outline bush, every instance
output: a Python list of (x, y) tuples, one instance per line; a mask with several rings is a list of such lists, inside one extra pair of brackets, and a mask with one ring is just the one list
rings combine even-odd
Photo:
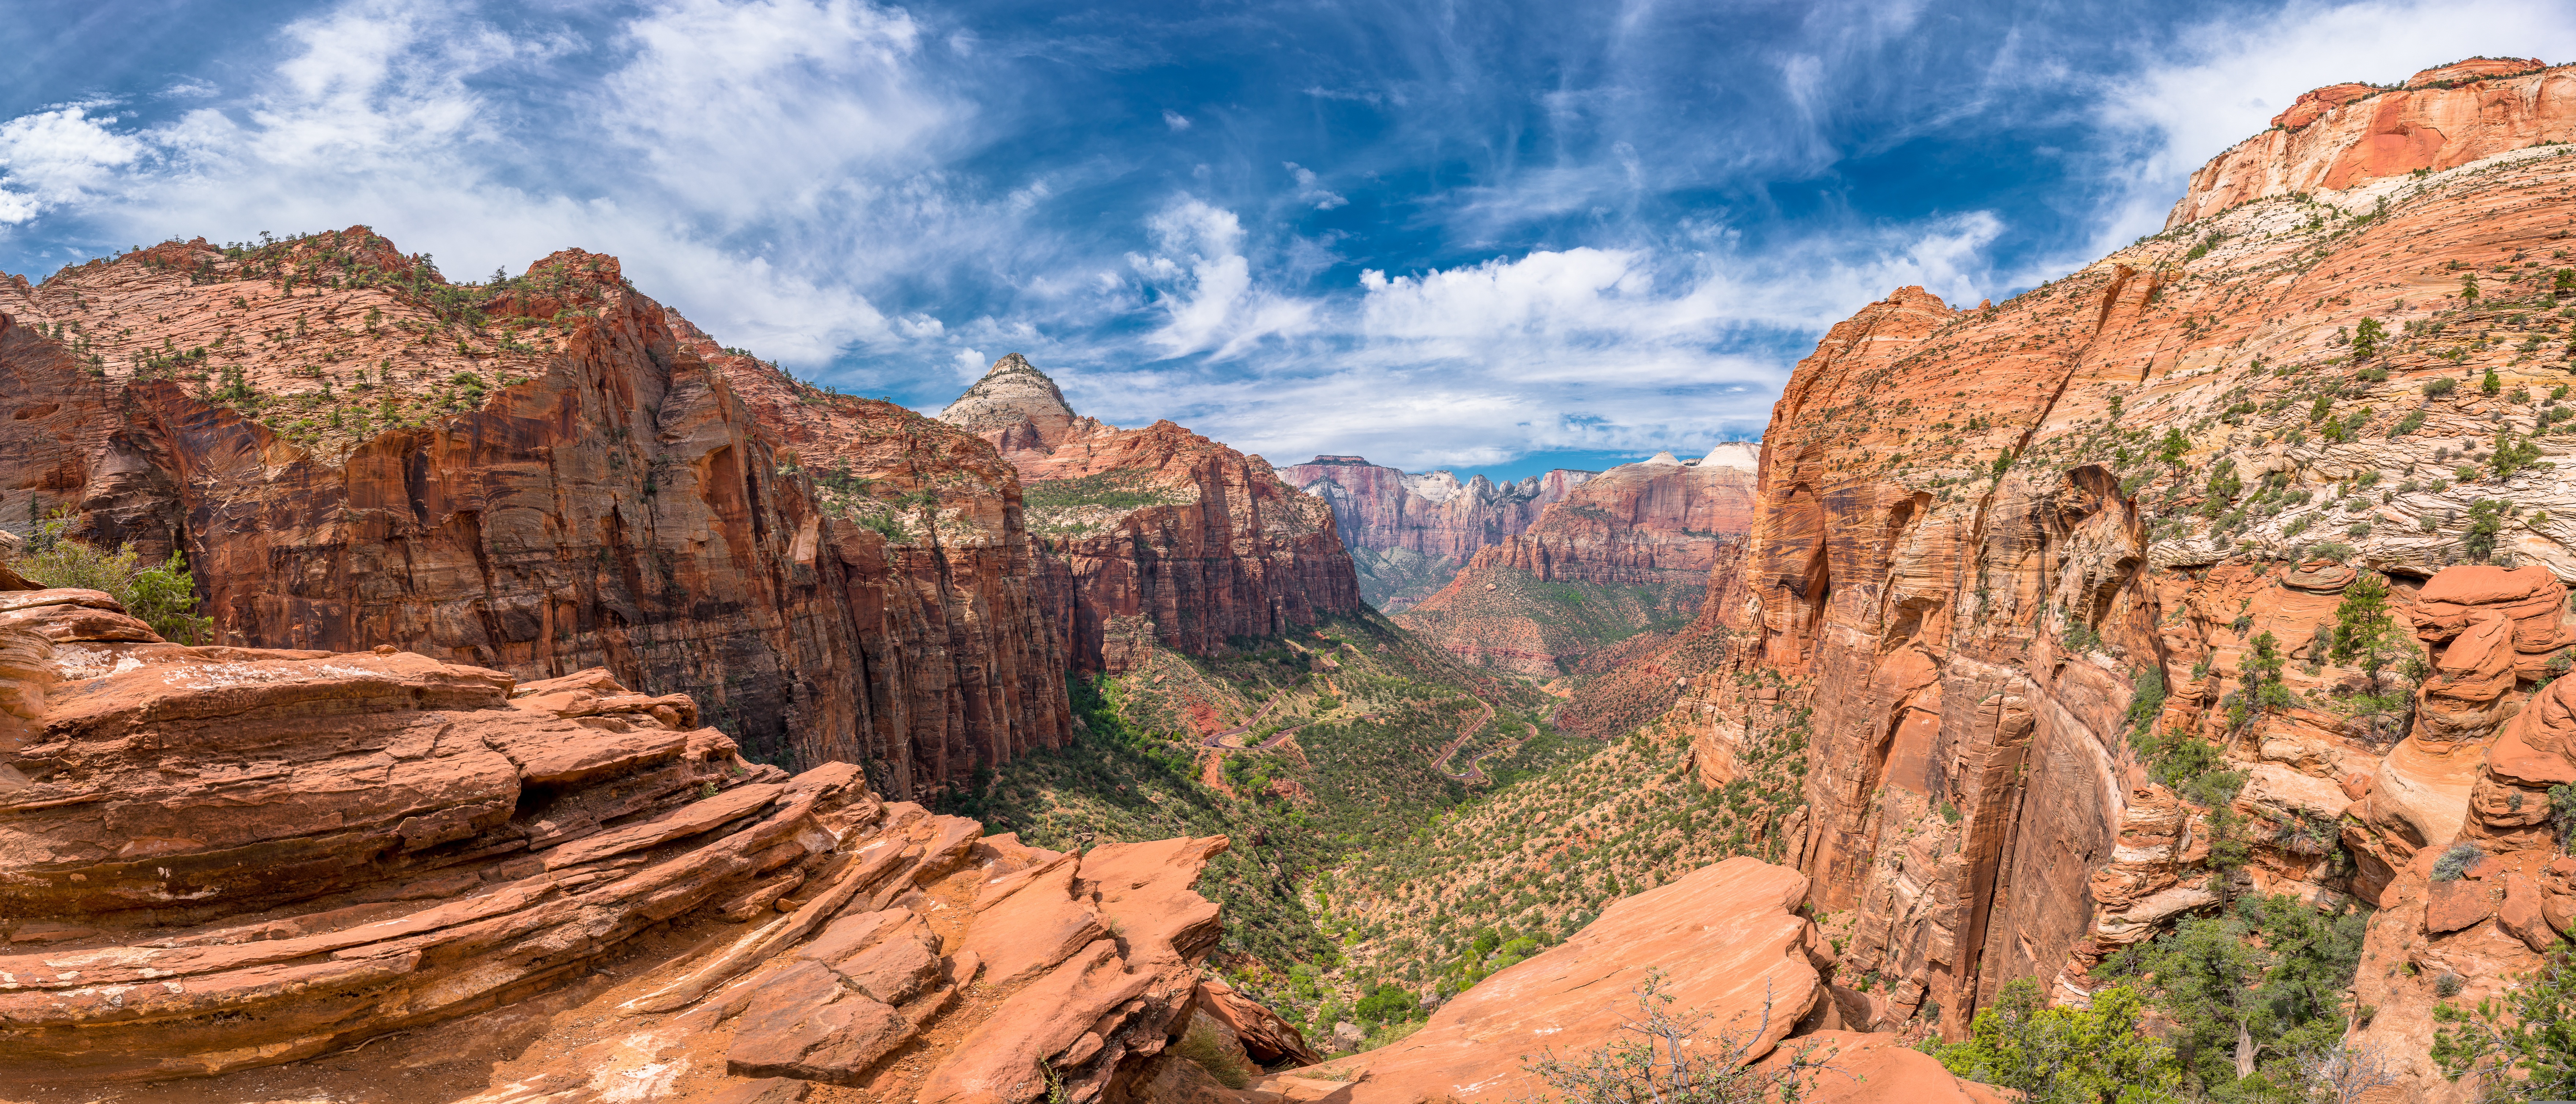
[(2429, 397), (2440, 397), (2448, 394), (2455, 390), (2457, 383), (2456, 379), (2446, 377), (2430, 380), (2422, 385), (2422, 392)]
[(1927, 1042), (1924, 1048), (1957, 1077), (2021, 1091), (2032, 1104), (2089, 1104), (2136, 1099), (2158, 1099), (2179, 1081), (2179, 1069), (2171, 1049), (2140, 1027), (2144, 1004), (2132, 988), (2117, 985), (2095, 993), (2089, 1009), (2047, 1007), (2034, 980), (2022, 977), (2004, 986), (1992, 1004), (1976, 1012), (1969, 1040), (1950, 1046)]
[(1250, 1083), (1255, 1071), (1238, 1049), (1228, 1047), (1219, 1030), (1205, 1016), (1193, 1016), (1191, 1024), (1177, 1048), (1178, 1055), (1200, 1066), (1228, 1089), (1242, 1089)]
[(2462, 878), (2467, 870), (2485, 857), (2483, 851), (2474, 844), (2466, 842), (2460, 842), (2452, 845), (2435, 863), (2430, 879), (2437, 882), (2457, 881)]
[(2436, 1021), (2457, 1027), (2438, 1029), (2431, 1055), (2453, 1079), (2475, 1070), (2496, 1089), (2509, 1089), (2514, 1099), (2539, 1100), (2576, 1098), (2576, 951), (2565, 941), (2558, 943), (2539, 969), (2527, 975), (2500, 998), (2481, 1001), (2474, 1010), (2462, 1011), (2446, 1004), (2435, 1007)]
[(159, 565), (144, 566), (136, 549), (128, 545), (111, 554), (65, 535), (73, 519), (60, 512), (40, 523), (25, 552), (13, 566), (23, 577), (50, 587), (87, 589), (108, 592), (133, 616), (173, 643), (200, 644), (209, 640), (212, 618), (198, 616), (194, 582), (181, 554), (175, 551)]
[(1773, 1053), (1785, 1059), (1754, 1064), (1774, 1014), (1795, 1016), (1791, 1010), (1774, 1009), (1767, 995), (1759, 1024), (1728, 1023), (1712, 1031), (1706, 1014), (1673, 1014), (1662, 971), (1650, 971), (1644, 983), (1632, 992), (1640, 1014), (1621, 1018), (1620, 1031), (1630, 1036), (1569, 1060), (1550, 1051), (1523, 1066), (1566, 1104), (1758, 1104), (1799, 1098), (1807, 1085), (1838, 1071), (1831, 1063), (1836, 1052), (1784, 1041)]

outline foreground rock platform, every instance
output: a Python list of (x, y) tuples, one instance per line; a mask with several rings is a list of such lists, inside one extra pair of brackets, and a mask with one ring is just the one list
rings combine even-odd
[[(1992, 1088), (1959, 1082), (1928, 1057), (1895, 1044), (1896, 1036), (1844, 1031), (1842, 1009), (1865, 1007), (1868, 998), (1830, 984), (1832, 954), (1800, 909), (1809, 884), (1796, 870), (1736, 857), (1617, 903), (1567, 941), (1489, 978), (1440, 1009), (1416, 1033), (1390, 1046), (1290, 1072), (1260, 1085), (1298, 1099), (1348, 1100), (1352, 1104), (1507, 1101), (1546, 1096), (1547, 1089), (1523, 1067), (1546, 1051), (1568, 1059), (1612, 1043), (1635, 1007), (1632, 991), (1659, 970), (1678, 1013), (1705, 1015), (1712, 1030), (1747, 1040), (1756, 1061), (1784, 1046), (1816, 1045), (1835, 1052), (1834, 1065), (1873, 1076), (1861, 1083), (1830, 1076), (1814, 1086), (1822, 1098), (1847, 1101), (2003, 1100)], [(1793, 1038), (1819, 1032), (1826, 1036), (1803, 1045)]]
[(385, 648), (355, 653), (171, 645), (95, 591), (10, 592), (0, 607), (0, 972), (0, 1099), (85, 1100), (109, 1083), (131, 1100), (272, 1100), (274, 1087), (340, 1076), (347, 1101), (791, 1100), (820, 1084), (936, 1101), (1094, 1100), (1187, 1028), (1203, 1004), (1271, 1049), (1305, 1052), (1293, 1029), (1237, 994), (1201, 991), (1198, 966), (1219, 935), (1217, 907), (1189, 889), (1223, 837), (1109, 845), (1061, 855), (871, 792), (859, 767), (836, 762), (796, 775), (746, 762), (685, 696), (634, 693), (599, 670), (523, 685), (502, 673)]

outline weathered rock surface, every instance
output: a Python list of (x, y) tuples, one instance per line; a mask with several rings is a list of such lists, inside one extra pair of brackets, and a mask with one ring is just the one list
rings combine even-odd
[(1542, 678), (1569, 672), (1587, 658), (1661, 622), (1667, 627), (1691, 616), (1702, 605), (1708, 578), (1732, 539), (1751, 527), (1756, 470), (1744, 445), (1722, 445), (1702, 461), (1688, 465), (1665, 453), (1645, 462), (1623, 465), (1591, 478), (1549, 507), (1530, 530), (1481, 549), (1447, 586), (1398, 617), (1398, 622), (1467, 662)]
[(1549, 505), (1562, 500), (1596, 472), (1561, 469), (1498, 486), (1480, 474), (1462, 483), (1449, 471), (1413, 473), (1370, 463), (1360, 456), (1324, 456), (1278, 470), (1283, 479), (1331, 505), (1339, 533), (1358, 566), (1362, 596), (1384, 612), (1400, 612), (1441, 589), (1478, 551), (1525, 532)]
[[(2430, 1044), (2430, 988), (2444, 970), (2468, 978), (2470, 1000), (2531, 959), (2526, 933), (2566, 915), (2542, 846), (2541, 781), (2576, 776), (2547, 726), (2576, 712), (2554, 703), (2574, 631), (2565, 582), (2576, 577), (2564, 363), (2573, 358), (2555, 274), (2576, 169), (2563, 140), (2576, 117), (2567, 70), (2483, 62), (2424, 74), (2409, 91), (2326, 88), (2201, 172), (2170, 230), (2007, 302), (1960, 311), (1910, 287), (1840, 323), (1797, 368), (1766, 432), (1754, 520), (1741, 552), (1718, 566), (1700, 619), (1644, 656), (1678, 692), (1666, 717), (1712, 754), (1795, 718), (1812, 724), (1805, 809), (1784, 821), (1814, 907), (1854, 911), (1842, 966), (1889, 978), (1891, 1023), (1934, 1001), (1952, 1034), (2008, 979), (2035, 976), (2058, 1001), (2083, 1002), (2101, 957), (2238, 892), (2291, 893), (2326, 909), (2377, 904), (2358, 999), (2382, 1009), (2372, 1030), (2422, 1056)], [(2230, 799), (2251, 853), (2232, 873), (2210, 865), (2213, 809), (2153, 782), (2131, 734), (2206, 741), (2248, 783)], [(2374, 575), (2396, 625), (2379, 676), (2332, 648), (2339, 607)], [(2431, 901), (2430, 862), (2459, 838), (2489, 849), (2494, 869)], [(2439, 1080), (2425, 1061), (2410, 1072), (2426, 1092)]]
[(995, 442), (1022, 480), (1029, 530), (1042, 545), (1050, 615), (1065, 637), (1068, 659), (1077, 670), (1121, 672), (1145, 646), (1209, 655), (1231, 636), (1274, 636), (1364, 604), (1328, 505), (1284, 483), (1267, 463), (1164, 420), (1133, 431), (1072, 414), (1053, 382), (1015, 354), (1002, 360), (940, 417)]
[(129, 542), (149, 559), (184, 550), (220, 643), (343, 651), (386, 642), (532, 679), (603, 666), (629, 685), (691, 696), (756, 758), (783, 763), (876, 762), (890, 791), (907, 795), (1067, 738), (1061, 654), (1043, 616), (1037, 558), (1020, 528), (1011, 471), (978, 439), (884, 404), (825, 395), (715, 343), (623, 281), (615, 259), (568, 249), (504, 286), (456, 286), (362, 227), (243, 251), (186, 242), (68, 269), (39, 285), (0, 279), (0, 394), (15, 410), (0, 426), (0, 524), (20, 532), (57, 507), (77, 512), (75, 535), (109, 547)]
[(2576, 75), (2563, 66), (2547, 67), (2538, 59), (2480, 59), (2422, 71), (2397, 90), (2349, 83), (2308, 92), (2273, 121), (2273, 128), (2224, 152), (2198, 171), (2166, 222), (2169, 229), (2202, 219), (2250, 200), (2301, 192), (2340, 191), (2373, 180), (2424, 170), (2446, 170), (2534, 144), (2576, 138)]
[[(1397, 1044), (1282, 1075), (1259, 1085), (1301, 1100), (1300, 1090), (1324, 1089), (1322, 1098), (1364, 1104), (1519, 1100), (1544, 1091), (1521, 1067), (1543, 1049), (1570, 1058), (1618, 1041), (1622, 1019), (1638, 1016), (1634, 994), (1650, 970), (1660, 970), (1675, 1011), (1709, 1016), (1707, 1033), (1732, 1035), (1755, 1061), (1782, 1047), (1798, 1047), (1792, 1032), (1813, 1013), (1828, 1020), (1834, 1006), (1819, 965), (1832, 957), (1801, 910), (1807, 880), (1790, 869), (1737, 857), (1616, 903), (1566, 942), (1492, 976), (1440, 1008), (1425, 1025)], [(1872, 1069), (1903, 1070), (1902, 1082), (1919, 1096), (1847, 1095), (1842, 1099), (1994, 1099), (1965, 1089), (1935, 1063), (1880, 1057), (1866, 1061)], [(1856, 1062), (1888, 1037), (1834, 1032), (1829, 1043), (1854, 1050)]]
[[(257, 1100), (253, 1068), (296, 1062), (401, 1031), (499, 1063), (483, 1101), (797, 1100), (805, 1082), (861, 1086), (880, 1096), (943, 1101), (1093, 1100), (1177, 1040), (1200, 1008), (1281, 1057), (1305, 1048), (1277, 1016), (1221, 986), (1202, 994), (1198, 967), (1218, 938), (1217, 907), (1189, 889), (1225, 838), (1104, 845), (1075, 857), (982, 836), (980, 824), (877, 798), (850, 763), (794, 774), (745, 762), (685, 697), (636, 695), (599, 669), (521, 687), (506, 674), (385, 648), (360, 653), (179, 646), (122, 632), (56, 640), (25, 620), (0, 625), (0, 700), (11, 722), (0, 756), (0, 1090), (158, 1081), (182, 1075), (188, 1100)], [(540, 1033), (523, 1055), (493, 1052), (475, 1038), (480, 1020), (583, 980), (610, 961), (633, 976)], [(93, 591), (18, 592), (9, 611), (122, 615)], [(675, 927), (700, 933), (673, 952), (645, 935)]]

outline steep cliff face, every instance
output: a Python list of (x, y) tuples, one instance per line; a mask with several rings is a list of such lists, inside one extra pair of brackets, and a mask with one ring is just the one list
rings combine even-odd
[[(2560, 69), (2321, 108), (2317, 139), (2276, 132), (2214, 160), (2174, 229), (2000, 305), (1958, 311), (1911, 287), (1839, 324), (1795, 370), (1764, 441), (1755, 518), (1740, 554), (1717, 573), (1701, 620), (1652, 656), (1685, 682), (1667, 719), (1693, 725), (1709, 763), (1792, 711), (1813, 711), (1805, 812), (1785, 825), (1818, 907), (1855, 910), (1844, 966), (1888, 977), (1899, 1015), (1937, 1004), (1952, 1033), (2007, 979), (2037, 976), (2061, 1000), (2083, 1002), (2107, 953), (2243, 893), (2292, 893), (2331, 909), (2350, 898), (2380, 904), (2361, 985), (2389, 1032), (2413, 1032), (2409, 1076), (2437, 1085), (2424, 1052), (2433, 973), (2382, 976), (2398, 960), (2446, 954), (2494, 979), (2510, 965), (2506, 922), (2427, 928), (2420, 908), (2431, 857), (2465, 833), (2497, 853), (2495, 901), (2554, 878), (2530, 793), (2565, 770), (2557, 747), (2507, 755), (2498, 737), (2575, 639), (2560, 580), (2576, 577), (2576, 483), (2548, 465), (2569, 463), (2569, 320), (2559, 283), (2576, 155), (2532, 144), (2576, 122)], [(2380, 100), (2441, 111), (2516, 96), (2482, 141), (2433, 163), (2369, 158), (2378, 132), (2335, 122)], [(2387, 589), (2385, 646), (2336, 649), (2368, 626), (2373, 587)], [(2206, 748), (2220, 770), (2186, 769), (2185, 745)], [(2265, 199), (2229, 181), (2297, 181)]]
[[(16, 413), (0, 429), (0, 523), (20, 532), (59, 509), (94, 543), (186, 552), (220, 643), (357, 650), (383, 642), (535, 678), (603, 665), (631, 686), (690, 694), (755, 757), (783, 763), (866, 762), (886, 791), (903, 796), (1066, 737), (1070, 718), (1036, 594), (1037, 563), (1017, 525), (1012, 474), (980, 440), (882, 404), (813, 394), (713, 342), (623, 281), (613, 258), (565, 250), (501, 286), (452, 285), (362, 227), (247, 249), (180, 243), (0, 287), (0, 391)], [(827, 455), (852, 493), (819, 490), (787, 450)]]
[(1447, 586), (1397, 618), (1400, 623), (1467, 661), (1544, 679), (1583, 668), (1583, 661), (1612, 649), (1644, 647), (1639, 633), (1662, 634), (1687, 621), (1702, 604), (1708, 579), (1731, 538), (1743, 534), (1752, 522), (1755, 476), (1752, 447), (1727, 443), (1694, 464), (1664, 454), (1594, 476), (1554, 505), (1526, 532), (1481, 549)]
[(1362, 604), (1349, 554), (1343, 547), (1327, 504), (1284, 483), (1267, 463), (1164, 420), (1133, 431), (1072, 414), (1054, 383), (1016, 354), (1004, 358), (940, 417), (992, 441), (1019, 473), (1029, 527), (1046, 561), (1047, 602), (1075, 669), (1118, 673), (1152, 646), (1205, 656), (1224, 647), (1229, 636), (1275, 636), (1327, 614), (1356, 611)]
[(1462, 483), (1447, 470), (1410, 474), (1353, 456), (1317, 456), (1313, 461), (1279, 470), (1285, 481), (1330, 503), (1339, 530), (1358, 567), (1363, 596), (1386, 613), (1399, 612), (1442, 588), (1478, 551), (1526, 531), (1548, 505), (1563, 500), (1595, 472), (1561, 469), (1498, 486), (1479, 474)]

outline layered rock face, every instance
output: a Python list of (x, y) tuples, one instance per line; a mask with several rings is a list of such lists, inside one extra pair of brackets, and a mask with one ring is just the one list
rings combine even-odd
[(2576, 140), (2576, 73), (2532, 59), (2478, 59), (2422, 71), (2395, 90), (2360, 84), (2334, 85), (2306, 93), (2272, 122), (2272, 129), (2238, 144), (2201, 168), (2166, 221), (2168, 229), (2206, 218), (2250, 200), (2307, 192), (2340, 191), (2373, 180), (2424, 170), (2441, 171), (2540, 143)]
[(1594, 476), (1550, 507), (1529, 531), (1483, 548), (1447, 586), (1398, 618), (1401, 623), (1466, 661), (1535, 677), (1553, 677), (1659, 623), (1668, 629), (1691, 616), (1702, 603), (1710, 574), (1733, 539), (1749, 529), (1755, 503), (1756, 457), (1749, 446), (1729, 443), (1694, 464), (1664, 454)]
[(0, 427), (0, 523), (22, 533), (58, 509), (76, 517), (73, 535), (110, 548), (128, 542), (149, 559), (184, 550), (223, 644), (348, 650), (387, 642), (533, 679), (604, 665), (627, 684), (689, 694), (755, 758), (783, 763), (873, 762), (889, 792), (904, 796), (1067, 737), (1061, 653), (1043, 618), (1037, 560), (1018, 524), (1013, 474), (982, 441), (884, 404), (821, 394), (713, 341), (625, 283), (613, 258), (566, 250), (502, 286), (456, 286), (362, 227), (245, 250), (184, 243), (65, 270), (38, 286), (0, 281), (0, 387), (15, 414)]
[(1359, 567), (1363, 597), (1384, 612), (1400, 612), (1438, 590), (1481, 550), (1527, 531), (1548, 505), (1563, 500), (1595, 472), (1561, 469), (1498, 486), (1479, 474), (1462, 483), (1450, 472), (1411, 473), (1370, 463), (1358, 456), (1318, 456), (1310, 462), (1280, 469), (1281, 478), (1330, 504), (1340, 533)]
[(1046, 558), (1047, 600), (1075, 669), (1115, 673), (1125, 670), (1143, 648), (1160, 647), (1195, 654), (1213, 653), (1234, 636), (1273, 636), (1362, 605), (1349, 554), (1343, 547), (1328, 505), (1284, 483), (1267, 463), (1164, 420), (1133, 431), (1072, 414), (1053, 382), (1016, 354), (1003, 358), (940, 418), (994, 442), (1022, 480), (1028, 526)]
[[(1741, 554), (1715, 573), (1704, 617), (1656, 656), (1683, 685), (1668, 720), (1693, 725), (1712, 756), (1789, 713), (1813, 710), (1806, 812), (1789, 826), (1816, 907), (1855, 910), (1844, 965), (1893, 979), (1893, 1016), (1937, 1002), (1952, 1033), (2007, 979), (2035, 975), (2062, 1001), (2084, 1001), (2102, 956), (2235, 893), (2293, 893), (2323, 906), (2408, 900), (2419, 868), (2458, 836), (2513, 826), (2514, 872), (2539, 886), (2531, 778), (2559, 769), (2497, 742), (2573, 640), (2562, 580), (2576, 576), (2565, 515), (2576, 503), (2564, 466), (2568, 330), (2552, 273), (2569, 219), (2576, 157), (2536, 143), (2576, 120), (2555, 70), (2386, 95), (2328, 110), (2296, 140), (2277, 131), (2260, 165), (2240, 145), (2202, 173), (2187, 223), (2007, 302), (1961, 311), (1908, 287), (1836, 326), (1794, 373), (1765, 436), (1755, 517)], [(2511, 93), (2490, 140), (2443, 167), (2365, 157), (2378, 139), (2334, 120), (2377, 103), (2471, 103)], [(2137, 738), (2209, 743), (2241, 785), (2177, 792), (2157, 783)], [(2391, 628), (2380, 660), (2331, 646), (2358, 581), (2385, 583)], [(2432, 983), (2380, 974), (2426, 937), (2393, 904), (2374, 924), (2365, 991)], [(2255, 169), (2308, 190), (2233, 204), (2211, 189)], [(2223, 830), (2248, 848), (2244, 865), (2212, 863), (2210, 841)], [(2421, 994), (2378, 1005), (2393, 1025), (2424, 1014)], [(2313, 165), (2360, 166), (2311, 180)]]
[[(1157, 1072), (1155, 1057), (1192, 1029), (1281, 1058), (1309, 1052), (1292, 1027), (1229, 989), (1200, 989), (1197, 965), (1218, 938), (1217, 908), (1189, 888), (1225, 839), (1177, 839), (1056, 854), (872, 793), (856, 766), (837, 762), (797, 775), (746, 762), (685, 696), (634, 694), (599, 668), (536, 683), (388, 647), (357, 653), (166, 644), (97, 591), (45, 590), (0, 594), (0, 863), (0, 1089), (213, 1077), (179, 1085), (185, 1099), (266, 1099), (260, 1083), (221, 1075), (340, 1051), (395, 1031), (500, 1069), (481, 1102), (800, 1098), (808, 1081), (927, 1101), (1085, 1100)], [(471, 1020), (564, 987), (589, 987), (589, 1004), (521, 1054), (496, 1053)], [(613, 960), (629, 977), (602, 989), (591, 970)], [(644, 936), (673, 926), (698, 935), (673, 945)], [(394, 1099), (453, 1100), (428, 1085)], [(581, 1041), (580, 1030), (623, 1022), (604, 1037)], [(340, 1052), (335, 1071), (371, 1060)]]
[(1357, 1104), (1422, 1104), (1443, 1100), (1474, 1102), (1528, 1099), (1537, 1085), (1521, 1068), (1542, 1048), (1570, 1061), (1627, 1037), (1621, 1026), (1642, 1016), (1635, 993), (1656, 970), (1675, 1010), (1709, 1018), (1694, 1046), (1741, 1048), (1744, 1062), (1758, 1062), (1778, 1051), (1832, 1052), (1843, 1074), (1816, 1079), (1824, 1099), (1931, 1101), (2001, 1101), (2004, 1096), (1985, 1086), (1957, 1081), (1928, 1055), (1885, 1045), (1893, 1036), (1866, 1034), (1869, 997), (1830, 981), (1833, 953), (1801, 911), (1807, 881), (1793, 870), (1738, 857), (1618, 902), (1565, 942), (1496, 974), (1441, 1008), (1415, 1034), (1387, 1047), (1287, 1074), (1255, 1087), (1282, 1090), (1295, 1099), (1347, 1099)]

